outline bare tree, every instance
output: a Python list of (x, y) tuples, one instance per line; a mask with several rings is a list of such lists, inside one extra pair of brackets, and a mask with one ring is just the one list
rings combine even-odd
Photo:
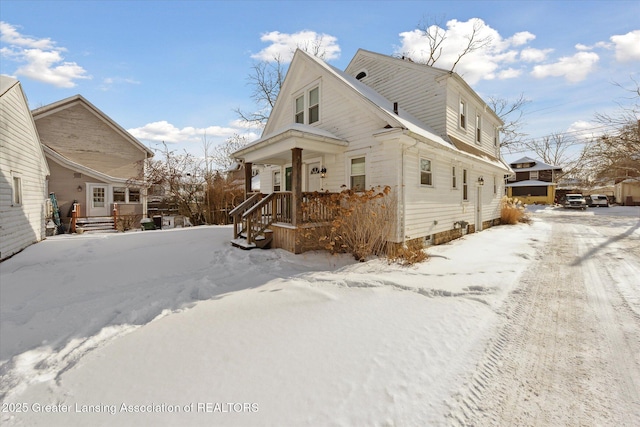
[[(239, 107), (234, 110), (241, 120), (252, 124), (256, 126), (264, 126), (276, 101), (288, 69), (288, 65), (282, 57), (278, 55), (269, 61), (266, 60), (254, 62), (247, 80), (247, 84), (253, 88), (251, 98), (257, 107), (255, 111), (251, 112), (242, 111)], [(318, 38), (298, 44), (297, 48), (319, 58), (323, 59), (326, 55), (322, 36)]]
[(596, 113), (595, 120), (599, 123), (610, 129), (601, 136), (595, 139), (585, 147), (585, 157), (587, 162), (596, 178), (617, 180), (630, 179), (640, 180), (640, 84), (631, 77), (633, 84), (629, 89), (618, 83), (614, 85), (624, 90), (627, 95), (623, 97), (627, 104), (618, 103), (618, 110), (613, 114)]
[(223, 173), (230, 170), (236, 162), (232, 155), (236, 151), (247, 145), (248, 141), (246, 137), (234, 133), (231, 137), (227, 138), (225, 142), (215, 147), (213, 151), (210, 155), (212, 162), (217, 166), (219, 171), (223, 172)]
[[(434, 66), (440, 59), (444, 49), (443, 44), (447, 38), (447, 34), (440, 19), (426, 18), (418, 27), (422, 34), (427, 40), (429, 48), (428, 56), (426, 60), (415, 60), (410, 53), (403, 54), (403, 57), (408, 57), (416, 62), (431, 66)], [(490, 46), (493, 41), (492, 36), (482, 36), (483, 24), (480, 20), (475, 20), (470, 33), (465, 36), (467, 43), (457, 55), (456, 59), (452, 64), (449, 71), (454, 72), (456, 67), (463, 57), (471, 53), (484, 48)]]
[(518, 148), (522, 146), (523, 139), (527, 134), (520, 132), (523, 125), (524, 107), (532, 101), (525, 98), (522, 92), (516, 99), (512, 100), (495, 96), (490, 96), (488, 100), (488, 104), (504, 123), (501, 129), (502, 136), (500, 145), (509, 151), (512, 148)]
[(551, 165), (562, 167), (563, 172), (557, 175), (558, 179), (564, 176), (578, 178), (582, 177), (585, 165), (584, 163), (585, 155), (584, 150), (576, 150), (575, 146), (581, 143), (576, 137), (561, 133), (555, 133), (536, 140), (522, 141), (523, 148), (536, 154), (542, 161)]

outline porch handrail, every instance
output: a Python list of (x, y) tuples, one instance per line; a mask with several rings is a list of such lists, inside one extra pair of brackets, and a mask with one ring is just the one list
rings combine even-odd
[(232, 210), (230, 211), (229, 215), (232, 216), (236, 215), (244, 211), (254, 204), (258, 202), (260, 199), (262, 195), (261, 193), (253, 193), (252, 195), (239, 205)]

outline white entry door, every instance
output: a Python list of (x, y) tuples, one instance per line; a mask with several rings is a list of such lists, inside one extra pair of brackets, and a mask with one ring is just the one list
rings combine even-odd
[(88, 184), (88, 204), (87, 202), (88, 209), (87, 216), (110, 216), (109, 208), (108, 185), (98, 184)]
[(312, 192), (316, 191), (320, 191), (322, 187), (321, 183), (320, 162), (314, 162), (316, 163), (311, 163), (307, 165), (308, 174), (307, 177), (307, 191)]

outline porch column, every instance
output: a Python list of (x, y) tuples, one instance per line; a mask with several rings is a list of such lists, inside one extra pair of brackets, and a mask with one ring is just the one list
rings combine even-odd
[(244, 169), (245, 187), (244, 191), (245, 195), (245, 200), (247, 199), (248, 195), (248, 194), (252, 192), (252, 163), (244, 163)]
[(302, 148), (291, 148), (292, 154), (292, 225), (296, 226), (300, 224), (302, 215), (301, 209), (302, 197)]

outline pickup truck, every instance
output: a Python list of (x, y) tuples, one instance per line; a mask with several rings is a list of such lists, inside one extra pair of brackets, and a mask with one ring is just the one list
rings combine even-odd
[(564, 208), (569, 208), (586, 210), (587, 206), (586, 200), (582, 194), (567, 194), (565, 197)]

